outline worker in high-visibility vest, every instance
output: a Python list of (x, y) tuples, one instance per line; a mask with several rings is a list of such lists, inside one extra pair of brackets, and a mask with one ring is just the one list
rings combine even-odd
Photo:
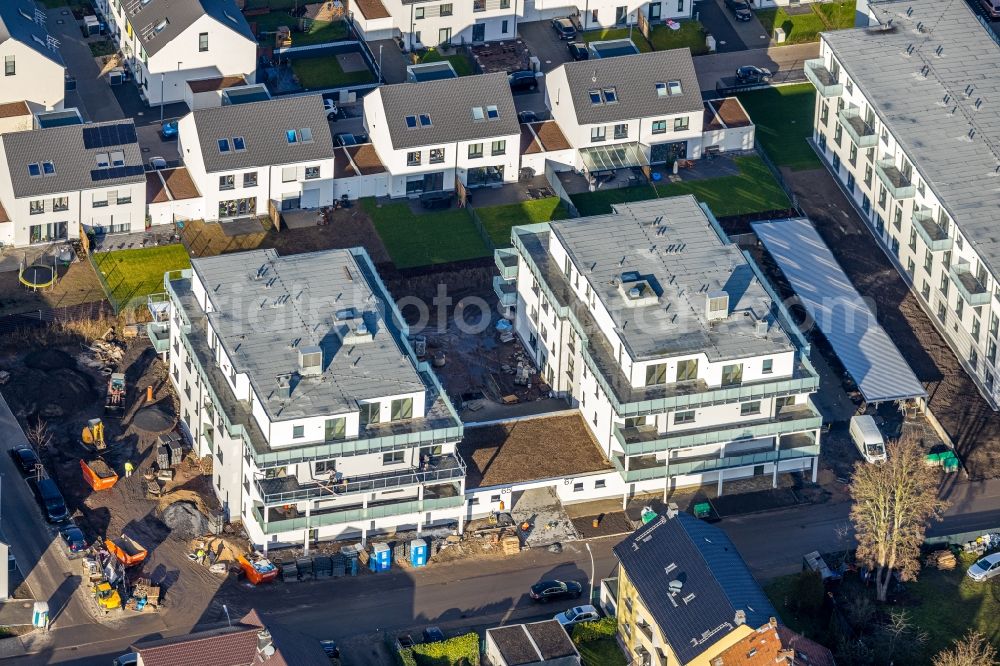
[(131, 461), (126, 461), (124, 465), (125, 475), (126, 478), (130, 477), (134, 471), (134, 467)]

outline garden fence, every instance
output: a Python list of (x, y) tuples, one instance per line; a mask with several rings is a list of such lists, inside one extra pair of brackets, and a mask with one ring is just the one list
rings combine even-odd
[(115, 314), (114, 308), (108, 300), (100, 300), (69, 306), (63, 306), (52, 308), (41, 308), (27, 312), (0, 316), (0, 333), (6, 334), (19, 329), (42, 326), (57, 322), (70, 321), (84, 319), (97, 319)]
[(491, 253), (496, 251), (496, 246), (477, 213), (472, 206), (467, 204), (467, 209), (478, 233)]

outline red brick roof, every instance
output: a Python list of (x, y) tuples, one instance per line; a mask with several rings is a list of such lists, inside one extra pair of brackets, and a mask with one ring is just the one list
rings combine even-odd
[(227, 76), (188, 81), (188, 85), (193, 93), (200, 93), (212, 91), (223, 90), (232, 87), (246, 84), (245, 77), (241, 76)]
[(836, 666), (833, 656), (829, 649), (781, 625), (780, 626), (773, 617), (770, 622), (738, 642), (710, 661), (711, 666)]
[(180, 664), (197, 664), (201, 666), (248, 666), (253, 663), (257, 655), (259, 628), (238, 624), (237, 625), (178, 637), (158, 640), (136, 645), (135, 650), (140, 655), (143, 666), (176, 666)]
[(0, 118), (20, 117), (21, 116), (30, 115), (30, 110), (24, 101), (18, 101), (2, 104), (0, 104)]

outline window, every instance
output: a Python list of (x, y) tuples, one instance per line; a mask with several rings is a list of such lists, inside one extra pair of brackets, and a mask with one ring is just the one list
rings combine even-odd
[(360, 407), (360, 421), (362, 425), (375, 424), (380, 423), (381, 404), (377, 402), (373, 402), (371, 403), (363, 403)]
[(949, 274), (942, 272), (939, 288), (942, 294), (946, 297), (949, 295), (950, 281)]
[(921, 290), (921, 295), (924, 300), (928, 302), (930, 301), (930, 287), (927, 281), (925, 280), (922, 285)]
[(879, 187), (878, 200), (878, 204), (879, 208), (885, 208), (887, 200), (887, 191), (885, 187), (881, 183)]
[(843, 130), (842, 126), (838, 123), (835, 127), (833, 136), (834, 142), (838, 147), (841, 146), (842, 140)]
[(391, 420), (394, 421), (411, 419), (413, 415), (413, 398), (403, 398), (399, 399), (393, 400), (391, 404)]
[(677, 12), (681, 13), (685, 11), (684, 6), (685, 8), (684, 0), (677, 0)]
[(503, 9), (509, 9), (510, 7), (510, 0), (500, 0), (500, 8)]
[(740, 363), (723, 366), (722, 375), (722, 385), (726, 386), (731, 385), (736, 385), (742, 383), (742, 375), (743, 367), (741, 363)]
[(42, 163), (42, 170), (44, 175), (46, 176), (55, 175), (55, 169), (54, 164), (50, 161), (46, 161)]
[(488, 119), (492, 120), (499, 119), (499, 114), (498, 107), (494, 105), (490, 105), (486, 107), (486, 114)]
[(867, 194), (864, 194), (862, 198), (862, 208), (865, 213), (869, 212), (871, 208), (871, 203), (870, 199)]
[(235, 188), (234, 181), (234, 175), (225, 175), (219, 177), (219, 191), (231, 190)]
[(573, 484), (573, 492), (582, 492), (584, 489), (584, 485), (582, 482), (578, 482)]
[(95, 193), (93, 196), (92, 205), (93, 208), (105, 207), (108, 206), (110, 197), (106, 194), (99, 194)]
[(304, 437), (304, 425), (293, 425), (293, 438), (298, 439)]
[(607, 89), (602, 90), (605, 104), (612, 104), (617, 103), (617, 94), (615, 88), (607, 88)]
[(600, 91), (595, 90), (591, 90), (589, 93), (590, 100), (592, 105), (600, 105), (602, 102)]
[(429, 115), (423, 114), (419, 114), (420, 127), (428, 127), (432, 125), (431, 119), (430, 119)]
[(296, 167), (283, 167), (281, 174), (282, 182), (285, 183), (292, 182), (296, 180)]
[(894, 210), (893, 225), (897, 230), (901, 230), (902, 209), (898, 206)]
[(473, 12), (480, 12), (485, 11), (486, 5), (486, 0), (473, 0)]
[(199, 52), (204, 52), (208, 51), (208, 33), (199, 33)]
[(53, 212), (61, 212), (65, 211), (69, 209), (69, 197), (57, 197), (52, 200), (52, 208)]
[(624, 139), (628, 138), (628, 124), (624, 123), (614, 125), (614, 137), (617, 141), (619, 139)]
[(319, 179), (320, 175), (320, 166), (316, 165), (317, 166), (309, 166), (305, 167), (305, 180)]
[(421, 163), (421, 152), (419, 151), (407, 152), (407, 166), (419, 166)]
[(646, 379), (645, 386), (651, 386), (665, 384), (666, 382), (666, 374), (667, 364), (663, 363), (647, 366), (646, 371)]
[(425, 8), (421, 7), (417, 7), (414, 11), (414, 20), (421, 20), (425, 18)]
[(915, 252), (917, 243), (916, 241), (917, 237), (916, 230), (911, 227), (908, 242), (908, 246), (910, 250)]
[(773, 359), (764, 359), (762, 362), (762, 374), (773, 374)]
[(677, 377), (676, 381), (692, 381), (698, 378), (698, 359), (690, 359), (688, 360), (679, 361), (677, 367)]
[(666, 120), (656, 120), (652, 122), (652, 134), (662, 134), (666, 132)]
[(110, 161), (108, 153), (98, 153), (96, 156), (96, 164), (98, 169), (102, 169), (110, 167)]
[(451, 16), (453, 13), (453, 5), (450, 3), (440, 5), (440, 16)]
[(674, 131), (685, 131), (689, 129), (689, 118), (687, 116), (674, 119)]
[(743, 416), (756, 415), (761, 413), (761, 401), (753, 401), (749, 402), (741, 403), (740, 408), (740, 415)]
[(820, 124), (825, 125), (827, 124), (829, 115), (829, 107), (828, 103), (824, 101), (822, 104), (820, 114)]
[(405, 463), (405, 451), (395, 451), (393, 452), (383, 454), (383, 465), (390, 465)]
[(668, 94), (667, 84), (664, 82), (657, 82), (655, 85), (656, 92), (659, 97), (667, 96)]
[(991, 317), (989, 331), (992, 336), (996, 337), (998, 334), (998, 329), (1000, 329), (1000, 318), (995, 314), (991, 314)]
[(474, 121), (481, 121), (485, 119), (485, 115), (483, 107), (472, 107), (472, 114)]
[(599, 480), (595, 481), (594, 488), (597, 489), (601, 489), (606, 488), (606, 480), (600, 479), (602, 480)]
[(674, 412), (674, 424), (677, 425), (692, 423), (695, 421), (696, 414), (695, 410), (690, 410), (686, 411)]
[(493, 156), (504, 155), (506, 150), (506, 140), (499, 140), (497, 141), (493, 141), (491, 147), (491, 151)]
[(681, 82), (677, 80), (672, 81), (668, 81), (667, 86), (669, 95), (673, 96), (682, 94)]
[(416, 116), (406, 116), (405, 121), (406, 125), (408, 129), (412, 129), (417, 127), (417, 120)]
[(933, 264), (933, 253), (929, 248), (925, 250), (925, 257), (923, 265), (925, 271), (932, 274)]
[(469, 159), (474, 159), (483, 157), (483, 143), (476, 143), (474, 144), (469, 144), (468, 151), (468, 155)]
[(258, 175), (256, 171), (251, 172), (245, 172), (243, 175), (243, 187), (253, 187), (257, 186), (258, 182)]
[[(501, 23), (501, 34), (507, 34), (509, 30), (509, 20), (505, 19)], [(502, 0), (508, 3), (509, 6), (509, 0)]]
[(852, 142), (849, 149), (849, 155), (848, 160), (851, 165), (854, 166), (856, 165), (857, 157), (858, 153), (857, 146)]
[(325, 474), (335, 472), (336, 466), (336, 460), (325, 460), (323, 461), (316, 461), (314, 470), (316, 474)]
[(232, 137), (232, 145), (234, 150), (238, 152), (242, 152), (246, 150), (246, 146), (244, 137), (240, 136)]
[(339, 417), (337, 418), (325, 419), (324, 437), (326, 441), (345, 439), (346, 437), (346, 417)]
[(32, 200), (29, 205), (29, 212), (31, 215), (42, 214), (45, 212), (45, 200)]
[(445, 152), (444, 148), (435, 148), (429, 150), (429, 163), (432, 164), (443, 163), (445, 158)]
[(4, 63), (4, 70), (5, 76), (13, 76), (16, 74), (15, 55), (9, 55), (5, 56)]
[(866, 164), (865, 169), (865, 173), (863, 181), (866, 186), (870, 188), (872, 181), (873, 169), (870, 164)]
[(606, 137), (604, 125), (599, 127), (593, 127), (591, 130), (591, 142), (599, 142), (604, 141)]

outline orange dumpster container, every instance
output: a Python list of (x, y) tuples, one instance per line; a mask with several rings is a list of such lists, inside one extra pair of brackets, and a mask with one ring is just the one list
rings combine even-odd
[(102, 459), (96, 459), (90, 462), (81, 459), (80, 464), (84, 480), (90, 485), (93, 490), (98, 491), (112, 488), (118, 480), (117, 474)]
[(249, 581), (255, 585), (273, 581), (278, 576), (278, 571), (276, 566), (268, 560), (259, 560), (253, 563), (241, 554), (238, 559), (238, 563)]
[(115, 539), (105, 538), (105, 545), (108, 550), (112, 554), (127, 567), (130, 567), (143, 562), (147, 555), (146, 549), (134, 540), (123, 534)]

